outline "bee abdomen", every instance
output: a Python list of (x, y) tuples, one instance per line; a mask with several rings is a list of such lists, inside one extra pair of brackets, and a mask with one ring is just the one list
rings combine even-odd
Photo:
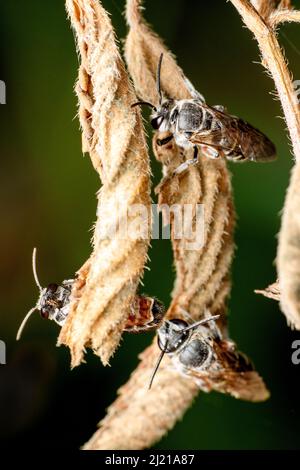
[(180, 362), (187, 367), (201, 367), (207, 359), (209, 355), (209, 351), (208, 347), (204, 342), (199, 340), (200, 339), (195, 339), (190, 342), (186, 347), (184, 347), (179, 357)]

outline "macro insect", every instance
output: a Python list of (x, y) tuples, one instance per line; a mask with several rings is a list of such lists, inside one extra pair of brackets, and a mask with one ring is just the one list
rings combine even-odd
[[(58, 325), (62, 326), (65, 322), (70, 310), (70, 296), (74, 281), (73, 279), (65, 280), (59, 285), (51, 282), (47, 287), (43, 288), (40, 283), (38, 278), (36, 264), (36, 248), (34, 248), (32, 256), (32, 266), (34, 279), (40, 293), (38, 300), (35, 306), (27, 313), (22, 322), (17, 333), (17, 339), (18, 341), (29, 318), (35, 311), (39, 311), (43, 319), (54, 320)], [(125, 331), (135, 333), (158, 328), (162, 322), (165, 314), (165, 309), (163, 305), (158, 299), (143, 295), (137, 295), (135, 298), (131, 307), (127, 322), (125, 326)]]
[(175, 369), (181, 374), (194, 380), (201, 389), (207, 392), (214, 390), (225, 393), (229, 393), (237, 398), (246, 399), (251, 399), (253, 389), (258, 390), (263, 388), (263, 382), (259, 375), (253, 370), (253, 366), (247, 358), (236, 349), (236, 345), (228, 339), (224, 339), (215, 321), (221, 316), (219, 315), (209, 316), (207, 313), (205, 318), (189, 325), (186, 320), (180, 319), (165, 320), (157, 333), (158, 346), (161, 352), (151, 378), (149, 388), (151, 388), (156, 373), (165, 354), (169, 356)]
[(63, 281), (61, 285), (54, 283), (50, 283), (47, 287), (43, 288), (40, 283), (38, 278), (36, 266), (36, 248), (34, 248), (32, 256), (32, 268), (35, 282), (39, 290), (40, 295), (35, 306), (27, 313), (22, 322), (17, 333), (17, 339), (18, 341), (29, 318), (36, 310), (40, 312), (42, 318), (52, 320), (61, 326), (63, 325), (68, 315), (70, 302), (69, 301), (72, 287), (74, 280), (72, 279)]
[(135, 297), (133, 304), (125, 326), (125, 331), (132, 333), (137, 333), (145, 331), (149, 331), (158, 328), (161, 324), (164, 318), (165, 314), (165, 310), (164, 306), (157, 298), (149, 297), (144, 295), (140, 295)]
[(158, 145), (164, 146), (174, 138), (177, 145), (186, 149), (193, 147), (194, 151), (193, 158), (180, 165), (175, 171), (177, 175), (193, 164), (197, 164), (199, 147), (204, 155), (213, 159), (221, 157), (237, 162), (249, 161), (260, 162), (273, 161), (276, 157), (276, 150), (274, 144), (264, 134), (242, 119), (228, 114), (224, 106), (219, 105), (213, 106), (206, 104), (204, 97), (196, 90), (188, 79), (184, 78), (187, 87), (192, 97), (191, 99), (176, 100), (176, 98), (164, 99), (161, 87), (161, 70), (163, 54), (161, 54), (158, 65), (157, 74), (157, 88), (159, 99), (158, 108), (149, 102), (139, 101), (131, 106), (146, 105), (152, 108), (151, 123), (153, 129), (162, 132), (170, 131), (172, 135), (158, 141)]

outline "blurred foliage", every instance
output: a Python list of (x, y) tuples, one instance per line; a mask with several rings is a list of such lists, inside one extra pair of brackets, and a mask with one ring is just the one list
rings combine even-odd
[[(31, 271), (31, 254), (33, 246), (38, 246), (38, 270), (42, 283), (70, 278), (90, 254), (91, 228), (95, 219), (96, 194), (100, 184), (87, 155), (83, 159), (73, 85), (76, 78), (78, 63), (71, 31), (62, 0), (47, 2), (29, 0), (25, 2), (1, 2), (0, 10), (1, 70), (0, 77), (7, 84), (7, 104), (0, 106), (1, 132), (1, 202), (3, 218), (0, 239), (2, 249), (0, 338), (7, 343), (7, 365), (0, 366), (0, 432), (2, 444), (16, 448), (33, 445), (40, 448), (77, 448), (91, 435), (117, 390), (137, 364), (137, 355), (150, 341), (149, 335), (125, 335), (123, 343), (112, 362), (112, 368), (104, 368), (91, 352), (85, 364), (73, 371), (69, 371), (69, 353), (65, 348), (55, 348), (58, 326), (36, 317), (28, 324), (21, 343), (14, 342), (17, 328), (26, 311), (35, 303), (37, 295)], [(233, 269), (233, 290), (229, 305), (231, 335), (252, 358), (271, 390), (272, 396), (268, 403), (256, 405), (240, 402), (226, 396), (202, 393), (182, 422), (156, 446), (162, 449), (287, 449), (299, 447), (299, 428), (300, 410), (298, 396), (300, 367), (291, 364), (291, 343), (300, 333), (290, 331), (276, 303), (255, 295), (253, 289), (264, 287), (275, 280), (274, 260), (276, 253), (276, 239), (292, 158), (279, 103), (272, 98), (273, 84), (260, 65), (257, 47), (232, 6), (223, 0), (207, 2), (146, 0), (146, 17), (176, 55), (186, 74), (211, 104), (224, 104), (232, 114), (241, 116), (265, 132), (277, 145), (279, 159), (273, 164), (231, 165), (238, 218), (236, 234), (237, 251)], [(158, 297), (168, 305), (174, 277), (169, 241), (156, 240), (152, 242), (150, 270), (144, 278), (145, 291)], [(288, 25), (282, 28), (280, 39), (284, 47), (295, 79), (300, 78), (300, 26)], [(104, 0), (104, 5), (110, 13), (119, 38), (125, 38), (126, 28), (123, 16), (124, 0)], [(160, 166), (152, 159), (155, 184), (160, 180)]]

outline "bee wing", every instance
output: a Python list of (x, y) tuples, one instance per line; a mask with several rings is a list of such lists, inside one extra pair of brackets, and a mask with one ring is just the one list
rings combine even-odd
[(205, 130), (200, 130), (194, 133), (189, 137), (189, 141), (195, 145), (202, 145), (215, 148), (219, 153), (229, 159), (242, 161), (243, 160), (250, 160), (258, 162), (265, 162), (274, 160), (276, 157), (276, 150), (274, 144), (261, 132), (246, 122), (240, 119), (230, 115), (223, 111), (217, 106), (213, 108), (203, 103), (202, 107), (205, 112)]
[(229, 341), (215, 341), (213, 346), (215, 357), (215, 361), (214, 366), (210, 367), (206, 370), (197, 369), (197, 368), (184, 367), (183, 373), (196, 381), (200, 388), (207, 392), (214, 390), (223, 393), (227, 393), (238, 399), (255, 402), (265, 401), (270, 395), (265, 385), (263, 380), (253, 368), (253, 366), (246, 356), (235, 349), (235, 345)]
[(190, 376), (198, 383), (200, 388), (207, 392), (214, 390), (223, 393), (229, 394), (238, 399), (255, 402), (265, 401), (269, 397), (269, 393), (266, 389), (264, 382), (256, 371), (252, 371), (238, 372), (224, 369), (216, 372), (208, 372), (189, 369), (186, 371), (186, 375)]

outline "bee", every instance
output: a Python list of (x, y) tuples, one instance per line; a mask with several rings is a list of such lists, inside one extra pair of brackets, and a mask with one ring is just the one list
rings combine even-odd
[(167, 145), (173, 137), (177, 145), (185, 149), (193, 147), (194, 151), (193, 158), (183, 163), (175, 170), (175, 174), (179, 174), (198, 161), (198, 148), (207, 157), (215, 159), (221, 157), (237, 162), (251, 161), (258, 162), (267, 162), (276, 159), (276, 150), (274, 144), (264, 134), (242, 119), (228, 114), (224, 106), (219, 105), (213, 106), (206, 104), (204, 97), (196, 90), (188, 79), (184, 78), (187, 87), (193, 99), (177, 100), (173, 98), (163, 99), (160, 79), (163, 54), (161, 54), (158, 65), (157, 74), (157, 88), (159, 99), (158, 107), (148, 102), (140, 101), (131, 106), (145, 105), (150, 106), (153, 111), (151, 115), (151, 124), (154, 130), (161, 132), (171, 132), (171, 135), (157, 142), (159, 146)]
[(127, 322), (125, 326), (125, 331), (133, 333), (137, 333), (146, 331), (155, 330), (160, 326), (164, 318), (165, 314), (165, 310), (164, 306), (158, 299), (142, 295), (143, 296), (136, 296), (133, 303)]
[(32, 268), (35, 282), (39, 290), (39, 297), (35, 306), (31, 308), (24, 318), (18, 330), (16, 339), (20, 340), (24, 327), (28, 320), (35, 311), (39, 311), (42, 318), (46, 319), (53, 320), (59, 325), (63, 325), (69, 313), (71, 291), (74, 281), (74, 279), (64, 280), (61, 285), (54, 283), (50, 283), (47, 287), (43, 288), (40, 283), (37, 273), (36, 264), (36, 248), (34, 248), (32, 256)]
[[(201, 389), (206, 392), (214, 390), (224, 393), (228, 393), (237, 398), (248, 400), (258, 400), (267, 398), (263, 382), (259, 375), (255, 372), (251, 363), (243, 354), (236, 349), (236, 344), (227, 339), (223, 339), (216, 322), (220, 315), (209, 316), (207, 312), (205, 318), (189, 325), (184, 319), (174, 319), (164, 321), (157, 334), (158, 346), (161, 352), (151, 378), (149, 387), (150, 389), (165, 353), (171, 358), (174, 368), (181, 374), (194, 380)], [(256, 393), (261, 389), (261, 395)]]
[[(35, 311), (39, 311), (42, 318), (55, 321), (58, 325), (63, 326), (68, 316), (70, 309), (70, 297), (72, 288), (74, 283), (74, 279), (65, 280), (59, 285), (51, 282), (47, 287), (43, 288), (40, 283), (37, 273), (36, 262), (36, 248), (34, 248), (32, 256), (32, 267), (35, 282), (39, 290), (39, 297), (36, 304), (25, 316), (18, 330), (16, 339), (20, 340), (25, 325), (30, 317)], [(136, 333), (150, 330), (158, 328), (162, 322), (165, 314), (165, 309), (162, 303), (157, 299), (143, 295), (135, 296), (134, 301), (132, 305), (128, 319), (124, 329), (128, 332)]]

